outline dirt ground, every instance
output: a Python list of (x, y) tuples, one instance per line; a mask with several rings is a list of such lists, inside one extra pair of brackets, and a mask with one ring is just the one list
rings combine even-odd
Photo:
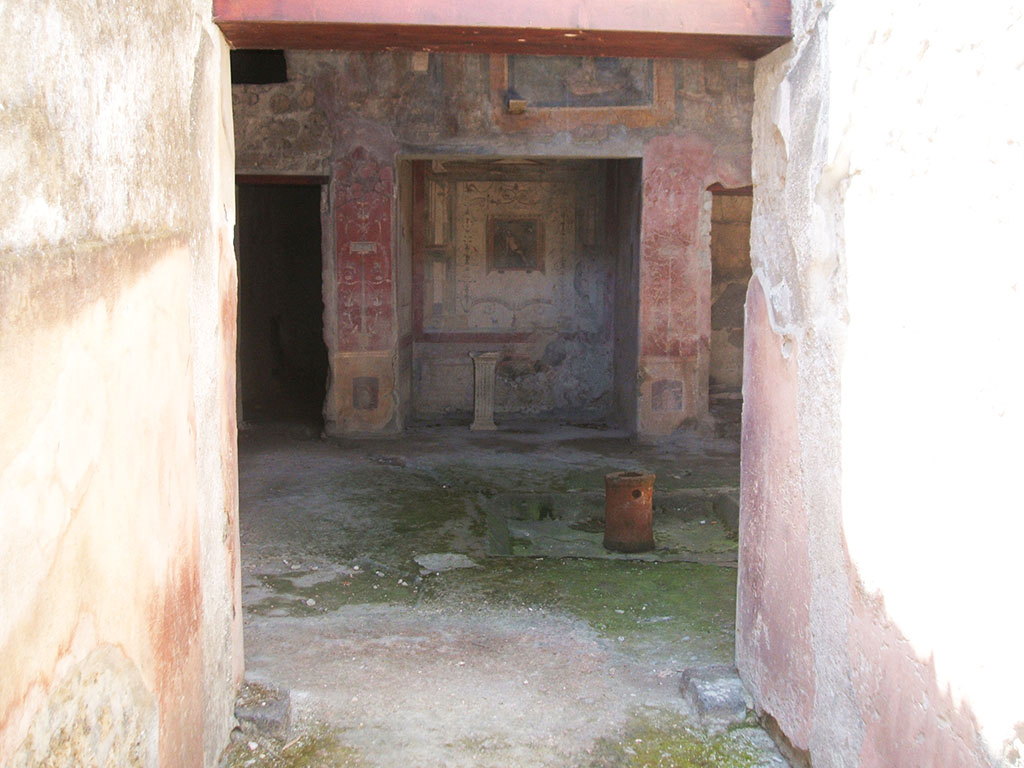
[[(658, 499), (737, 491), (739, 471), (735, 442), (683, 440), (644, 446), (610, 430), (527, 426), (485, 435), (457, 427), (418, 428), (394, 437), (338, 442), (299, 438), (274, 430), (246, 431), (240, 441), (241, 538), (247, 680), (289, 692), (292, 716), (290, 730), (273, 736), (246, 726), (224, 757), (229, 766), (341, 765), (386, 768), (488, 766), (784, 766), (763, 733), (749, 721), (715, 737), (701, 730), (678, 689), (683, 668), (732, 663), (735, 603), (735, 538), (704, 502), (671, 536), (679, 560), (559, 556), (550, 548), (571, 530), (567, 553), (595, 531), (560, 521), (556, 536), (547, 538), (543, 557), (532, 556), (528, 539), (512, 549), (516, 556), (493, 556), (494, 522), (506, 498), (515, 498), (520, 514), (532, 497), (555, 518), (562, 506), (599, 518), (605, 473), (632, 469), (656, 472), (655, 518), (671, 516)], [(525, 521), (527, 532), (545, 524), (539, 515)]]

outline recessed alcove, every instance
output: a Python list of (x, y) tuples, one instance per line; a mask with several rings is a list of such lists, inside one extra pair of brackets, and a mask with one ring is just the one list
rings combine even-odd
[(400, 347), (399, 399), (409, 422), (468, 423), (473, 410), (473, 370), (469, 352), (488, 351), (500, 353), (495, 382), (495, 413), (499, 424), (523, 421), (610, 425), (634, 430), (636, 417), (637, 309), (641, 161), (637, 159), (555, 159), (521, 158), (479, 159), (401, 160), (399, 175), (402, 217), (397, 286)]

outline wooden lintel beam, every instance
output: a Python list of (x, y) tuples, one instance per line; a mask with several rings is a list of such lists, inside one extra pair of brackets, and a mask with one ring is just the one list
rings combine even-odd
[(634, 4), (616, 0), (520, 0), (516, 3), (497, 3), (480, 0), (214, 0), (214, 19), (231, 45), (239, 48), (335, 49), (364, 51), (379, 50), (694, 58), (729, 58), (756, 59), (790, 40), (790, 0), (643, 0)]

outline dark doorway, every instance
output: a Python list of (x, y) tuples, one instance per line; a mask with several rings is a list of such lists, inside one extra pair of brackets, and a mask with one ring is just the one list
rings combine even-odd
[(321, 187), (317, 184), (244, 183), (240, 178), (237, 190), (237, 232), (239, 271), (239, 369), (242, 418), (248, 422), (298, 422), (322, 426), (322, 409), (327, 383), (328, 361), (323, 335), (322, 256), (320, 211)]

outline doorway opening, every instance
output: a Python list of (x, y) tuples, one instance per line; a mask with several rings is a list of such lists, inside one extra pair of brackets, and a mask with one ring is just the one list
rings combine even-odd
[[(241, 573), (248, 679), (291, 692), (306, 739), (324, 722), (341, 750), (377, 765), (626, 765), (641, 742), (674, 757), (695, 750), (742, 751), (763, 734), (742, 720), (718, 743), (705, 740), (695, 683), (680, 695), (680, 671), (696, 669), (733, 688), (739, 477), (739, 444), (706, 431), (712, 282), (705, 173), (676, 172), (694, 147), (672, 135), (650, 147), (622, 126), (622, 139), (590, 145), (553, 143), (545, 136), (479, 133), (470, 113), (450, 139), (435, 133), (446, 88), (486, 59), (427, 56), (424, 69), (403, 54), (288, 53), (288, 83), (236, 86), (238, 167), (249, 174), (285, 167), (332, 174), (321, 210), (324, 276), (315, 286), (316, 311), (325, 305), (331, 381), (322, 440), (300, 439), (277, 430), (248, 430), (239, 443)], [(625, 554), (604, 548), (605, 476), (623, 471), (655, 474), (652, 552)], [(493, 390), (496, 431), (474, 431), (474, 358), (480, 352), (498, 353)], [(363, 97), (347, 88), (378, 88), (386, 98)], [(244, 257), (239, 268), (243, 305), (247, 290)], [(321, 88), (330, 70), (341, 90)], [(259, 745), (283, 753), (289, 740)]]
[(238, 377), (242, 420), (249, 423), (299, 423), (320, 429), (323, 423), (322, 410), (327, 383), (328, 361), (323, 330), (321, 204), (322, 186), (315, 180), (261, 179), (253, 181), (239, 176), (237, 188), (237, 229), (239, 280)]

